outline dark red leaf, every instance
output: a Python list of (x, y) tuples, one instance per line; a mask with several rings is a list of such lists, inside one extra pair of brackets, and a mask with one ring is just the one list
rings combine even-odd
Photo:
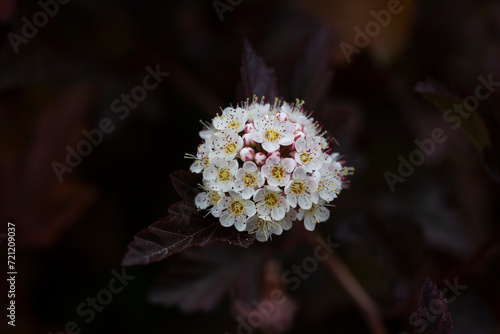
[(182, 170), (171, 173), (170, 177), (173, 185), (176, 191), (180, 196), (184, 200), (189, 203), (194, 203), (194, 198), (199, 192), (198, 186), (202, 180), (201, 174), (198, 174), (187, 171)]
[(255, 94), (259, 99), (264, 96), (269, 101), (273, 102), (278, 95), (278, 91), (275, 70), (272, 68), (267, 67), (263, 59), (257, 55), (247, 39), (244, 42), (244, 48), (242, 58), (241, 75), (243, 88), (243, 92), (246, 98), (252, 98)]
[(238, 232), (234, 227), (222, 227), (217, 219), (209, 218), (205, 218), (191, 205), (184, 202), (178, 202), (170, 207), (168, 216), (154, 223), (147, 228), (140, 231), (129, 246), (121, 265), (127, 266), (152, 263), (160, 261), (193, 246), (204, 246), (214, 241), (222, 241), (242, 247), (247, 247), (252, 244), (254, 240), (254, 236), (247, 233)]
[(189, 312), (198, 310), (209, 311), (216, 307), (224, 296), (230, 291), (236, 294), (238, 298), (244, 298), (253, 300), (257, 299), (260, 290), (259, 283), (262, 277), (263, 256), (259, 249), (252, 248), (250, 252), (240, 248), (236, 249), (224, 244), (213, 244), (207, 247), (190, 249), (175, 257), (170, 260), (149, 295), (149, 300), (154, 303), (166, 306), (176, 305), (183, 311)]
[(295, 59), (296, 59), (291, 76), (288, 80), (290, 83), (290, 91), (287, 97), (290, 100), (298, 99), (305, 100), (306, 104), (308, 110), (313, 110), (317, 108), (329, 85), (333, 76), (333, 72), (329, 67), (331, 56), (331, 39), (329, 28), (323, 28), (307, 37), (298, 47)]
[(437, 286), (428, 278), (426, 278), (421, 294), (417, 312), (418, 314), (415, 320), (415, 326), (414, 333), (431, 334), (451, 334), (453, 329), (452, 317), (448, 310), (448, 305), (446, 300), (442, 295), (441, 291), (437, 289)]

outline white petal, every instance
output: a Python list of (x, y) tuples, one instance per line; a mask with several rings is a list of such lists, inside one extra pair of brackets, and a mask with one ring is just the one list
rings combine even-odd
[(298, 139), (297, 140), (295, 143), (295, 149), (298, 151), (303, 151), (305, 149), (306, 145), (306, 140), (302, 137)]
[(234, 224), (234, 220), (230, 215), (229, 213), (225, 213), (220, 216), (219, 220), (222, 226), (227, 227), (231, 226)]
[(243, 203), (245, 203), (245, 208), (247, 216), (251, 216), (255, 215), (256, 211), (256, 209), (255, 205), (252, 201), (248, 200), (247, 200)]
[(315, 229), (315, 225), (310, 217), (306, 216), (306, 218), (304, 220), (304, 226), (307, 230), (312, 231)]
[(306, 177), (307, 173), (306, 169), (302, 166), (298, 166), (293, 173), (293, 179), (298, 180), (302, 180)]
[(294, 135), (290, 133), (288, 133), (284, 135), (278, 142), (280, 145), (287, 146), (292, 144), (294, 140)]
[(288, 194), (287, 196), (287, 200), (290, 206), (294, 208), (297, 206), (297, 196), (293, 194)]
[(281, 207), (274, 207), (272, 210), (271, 217), (275, 220), (280, 220), (284, 218), (286, 212), (284, 211), (286, 210)]
[(257, 166), (254, 162), (250, 161), (248, 161), (243, 164), (243, 168), (244, 172), (249, 173), (257, 172), (258, 171), (258, 167)]
[(217, 176), (217, 170), (216, 168), (211, 166), (204, 170), (203, 175), (204, 178), (208, 180), (214, 180)]
[(262, 143), (263, 142), (263, 138), (261, 134), (255, 129), (252, 129), (250, 132), (250, 136), (254, 141), (258, 143)]
[(255, 193), (253, 197), (254, 201), (257, 202), (258, 202), (262, 199), (264, 195), (265, 189), (261, 188), (262, 189), (258, 189)]
[(239, 220), (235, 221), (234, 225), (239, 232), (240, 230), (240, 232), (245, 230), (246, 228), (246, 221), (244, 218), (243, 220)]
[(250, 199), (253, 195), (255, 192), (255, 190), (251, 188), (244, 188), (243, 186), (241, 193), (242, 198), (245, 199)]
[(281, 161), (282, 165), (284, 168), (286, 172), (291, 173), (296, 166), (297, 165), (294, 159), (288, 158), (286, 158)]
[(263, 149), (267, 151), (268, 152), (273, 152), (279, 149), (280, 148), (280, 144), (271, 142), (264, 141), (262, 144)]
[(306, 196), (308, 195), (301, 195), (303, 196), (299, 196), (298, 201), (299, 206), (303, 209), (307, 210), (311, 208), (312, 206), (312, 201)]
[(283, 229), (280, 224), (274, 223), (276, 224), (271, 225), (271, 232), (276, 235), (281, 235), (283, 231)]

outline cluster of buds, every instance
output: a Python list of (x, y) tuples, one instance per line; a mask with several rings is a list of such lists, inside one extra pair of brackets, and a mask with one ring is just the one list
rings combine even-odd
[(202, 191), (195, 197), (195, 203), (198, 209), (207, 210), (226, 227), (234, 226), (238, 230), (256, 234), (256, 240), (266, 241), (274, 234), (279, 235), (285, 230), (289, 230), (297, 220), (303, 222), (306, 229), (312, 231), (317, 223), (328, 221), (330, 214), (328, 203), (337, 197), (341, 190), (347, 186), (346, 176), (352, 173), (353, 168), (343, 166), (338, 153), (330, 153), (328, 136), (315, 121), (303, 110), (303, 103), (291, 104), (277, 101), (272, 105), (255, 99), (251, 102), (247, 101), (235, 107), (227, 107), (209, 123), (204, 123), (204, 129), (199, 133), (204, 142), (198, 147), (197, 155), (185, 155), (195, 160), (189, 169), (193, 172), (203, 174)]

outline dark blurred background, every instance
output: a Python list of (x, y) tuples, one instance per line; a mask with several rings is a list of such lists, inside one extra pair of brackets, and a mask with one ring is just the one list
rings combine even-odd
[[(239, 82), (243, 42), (246, 37), (268, 66), (276, 68), (281, 96), (288, 100), (305, 99), (305, 105), (336, 139), (348, 165), (356, 167), (350, 188), (335, 201), (330, 221), (318, 227), (319, 232), (342, 244), (337, 253), (379, 307), (389, 333), (413, 332), (411, 321), (425, 277), (431, 278), (441, 289), (454, 280), (468, 287), (449, 305), (454, 323), (454, 333), (500, 333), (500, 278), (498, 143), (500, 93), (495, 92), (481, 104), (476, 116), (483, 122), (476, 135), (489, 137), (489, 145), (478, 148), (462, 129), (453, 130), (438, 109), (413, 88), (431, 77), (460, 99), (474, 93), (480, 75), (500, 82), (500, 2), (491, 0), (401, 1), (399, 13), (348, 62), (340, 47), (342, 41), (354, 46), (355, 27), (362, 29), (375, 17), (369, 12), (387, 9), (388, 0), (202, 1), (32, 1), (0, 0), (0, 224), (0, 233), (7, 234), (7, 222), (16, 223), (16, 267), (16, 328), (8, 326), (2, 313), (2, 333), (106, 333), (111, 332), (134, 333), (236, 333), (238, 324), (233, 318), (234, 309), (226, 296), (213, 311), (183, 313), (176, 306), (164, 307), (148, 302), (148, 292), (165, 263), (126, 268), (126, 274), (136, 277), (88, 322), (76, 309), (108, 287), (135, 233), (167, 214), (169, 205), (179, 200), (168, 178), (173, 171), (190, 168), (184, 153), (196, 153), (201, 125), (198, 120), (209, 120), (224, 107), (244, 99)], [(296, 306), (291, 323), (284, 327), (291, 333), (370, 333), (357, 307), (334, 278), (320, 268), (295, 292), (288, 292)], [(400, 155), (407, 159), (416, 146), (413, 140), (429, 138), (435, 128), (442, 128), (448, 138), (392, 192), (383, 173), (397, 173)], [(64, 167), (68, 153), (86, 139), (81, 132), (99, 129), (104, 118), (113, 126), (74, 167)], [(305, 247), (274, 254), (277, 259), (287, 255), (284, 268), (312, 253)], [(154, 89), (140, 90), (148, 68), (165, 72)], [(135, 105), (122, 101), (122, 94), (148, 94)], [(2, 278), (1, 309), (5, 310), (6, 281)], [(5, 238), (0, 245), (3, 259), (7, 248)], [(333, 71), (331, 84), (327, 80), (325, 68)], [(65, 168), (59, 179), (54, 168)], [(324, 83), (323, 91), (311, 84)]]

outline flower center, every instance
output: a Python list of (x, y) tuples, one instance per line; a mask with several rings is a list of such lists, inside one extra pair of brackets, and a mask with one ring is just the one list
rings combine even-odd
[(209, 167), (210, 163), (209, 165), (209, 158), (210, 157), (206, 156), (202, 159), (202, 164), (205, 169)]
[(310, 160), (310, 156), (308, 152), (302, 152), (299, 156), (301, 161), (304, 163), (308, 163)]
[(253, 174), (249, 173), (246, 173), (243, 177), (243, 182), (247, 187), (251, 187), (255, 186), (256, 182), (256, 178)]
[(278, 165), (276, 165), (271, 168), (271, 176), (275, 179), (281, 179), (283, 178), (285, 173), (283, 167)]
[(305, 186), (303, 182), (298, 181), (294, 181), (290, 187), (290, 189), (295, 195), (299, 195), (303, 193), (305, 189)]
[(323, 188), (323, 182), (321, 179), (318, 183), (317, 190), (319, 193)]
[(237, 149), (237, 145), (233, 142), (231, 142), (225, 146), (224, 151), (227, 155), (233, 154), (236, 150)]
[(240, 215), (244, 210), (244, 205), (239, 201), (236, 200), (231, 203), (230, 208), (233, 214), (238, 215)]
[(218, 203), (218, 202), (221, 198), (221, 196), (215, 191), (211, 191), (209, 197), (212, 203), (214, 203), (214, 205)]
[(264, 197), (264, 202), (267, 206), (272, 207), (276, 206), (279, 201), (279, 199), (277, 195), (273, 193), (267, 193)]
[(231, 175), (231, 173), (227, 170), (229, 169), (224, 168), (219, 171), (218, 176), (219, 180), (224, 181), (228, 181), (230, 179)]
[(232, 121), (229, 125), (230, 128), (236, 130), (239, 128), (240, 124), (238, 121)]
[(276, 141), (279, 137), (279, 133), (277, 131), (273, 130), (268, 130), (265, 132), (264, 139), (267, 141), (272, 142)]

